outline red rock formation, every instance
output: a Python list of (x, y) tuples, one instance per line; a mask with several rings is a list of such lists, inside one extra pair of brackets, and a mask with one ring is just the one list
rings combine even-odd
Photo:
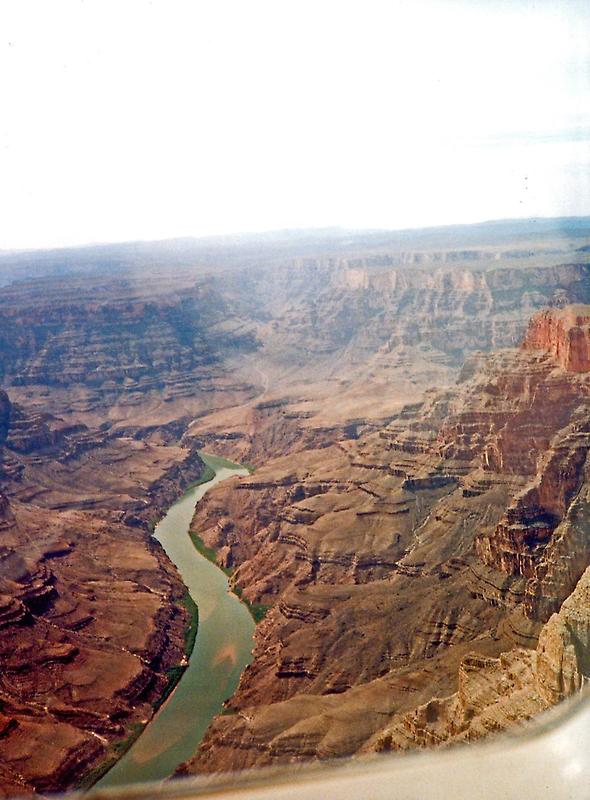
[(553, 357), (565, 370), (575, 372), (586, 372), (590, 370), (590, 306), (576, 305), (561, 309), (551, 309), (540, 312), (531, 319), (522, 348), (529, 350), (541, 350), (550, 353)]

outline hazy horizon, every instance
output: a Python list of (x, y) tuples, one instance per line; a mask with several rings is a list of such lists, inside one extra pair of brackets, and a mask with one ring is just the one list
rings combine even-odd
[(30, 252), (37, 252), (139, 244), (158, 244), (177, 241), (193, 241), (198, 242), (232, 240), (254, 240), (266, 237), (279, 240), (280, 235), (289, 236), (336, 233), (361, 235), (366, 234), (402, 234), (414, 232), (439, 231), (455, 228), (471, 228), (514, 223), (534, 223), (538, 221), (550, 222), (564, 220), (590, 220), (590, 213), (580, 215), (562, 216), (515, 217), (477, 220), (473, 222), (456, 222), (440, 225), (419, 225), (400, 228), (367, 227), (361, 228), (350, 228), (338, 225), (326, 226), (243, 231), (229, 231), (224, 233), (195, 235), (185, 234), (155, 238), (150, 237), (131, 239), (84, 241), (61, 245), (0, 249), (0, 255), (6, 255)]
[(1, 250), (23, 250), (192, 237), (249, 235), (271, 231), (333, 228), (399, 230), (508, 219), (590, 215), (590, 103), (589, 7), (578, 1), (547, 2), (487, 0), (478, 4), (453, 0), (338, 2), (283, 4), (260, 0), (245, 4), (232, 0), (128, 2), (8, 0), (0, 9), (4, 40), (0, 48), (0, 70), (10, 77), (0, 89)]

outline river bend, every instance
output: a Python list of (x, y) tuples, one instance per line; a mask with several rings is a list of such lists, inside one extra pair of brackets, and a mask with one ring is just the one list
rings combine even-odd
[(101, 788), (139, 782), (160, 780), (170, 776), (180, 764), (194, 754), (212, 718), (222, 710), (223, 702), (231, 696), (237, 687), (241, 673), (252, 657), (254, 622), (247, 608), (228, 588), (228, 579), (224, 572), (197, 551), (188, 534), (196, 505), (209, 489), (229, 477), (247, 475), (247, 470), (215, 456), (200, 454), (204, 461), (215, 470), (215, 477), (208, 482), (192, 488), (172, 506), (155, 529), (154, 534), (178, 570), (199, 611), (198, 633), (188, 665), (173, 693), (158, 711), (132, 746), (96, 785)]

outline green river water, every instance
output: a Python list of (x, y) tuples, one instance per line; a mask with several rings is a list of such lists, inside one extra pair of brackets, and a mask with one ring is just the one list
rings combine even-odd
[(234, 693), (243, 669), (251, 660), (255, 624), (247, 608), (228, 588), (228, 578), (221, 570), (198, 552), (191, 541), (188, 532), (196, 504), (211, 487), (232, 476), (248, 474), (247, 470), (217, 457), (201, 454), (202, 459), (217, 473), (211, 481), (192, 488), (168, 510), (167, 514), (155, 528), (154, 534), (178, 569), (199, 611), (198, 633), (188, 666), (174, 691), (131, 747), (95, 786), (102, 788), (138, 782), (161, 780), (170, 776), (179, 764), (188, 759), (196, 750), (212, 718), (222, 710), (223, 702)]

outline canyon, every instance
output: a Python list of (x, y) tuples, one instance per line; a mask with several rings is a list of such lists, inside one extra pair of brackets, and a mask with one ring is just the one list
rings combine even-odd
[(588, 673), (590, 317), (590, 224), (585, 220), (509, 223), (393, 234), (332, 231), (217, 241), (116, 245), (52, 253), (0, 255), (0, 528), (0, 785), (5, 795), (62, 790), (83, 781), (153, 716), (173, 668), (182, 664), (188, 616), (181, 579), (149, 531), (170, 504), (204, 473), (201, 449), (252, 465), (256, 471), (211, 490), (198, 507), (192, 526), (249, 601), (268, 610), (256, 630), (254, 656), (224, 714), (215, 719), (199, 751), (181, 768), (184, 774), (413, 748), (470, 740), (520, 724), (579, 689)]
[(151, 717), (154, 705), (168, 684), (167, 670), (182, 662), (188, 613), (183, 604), (184, 587), (174, 569), (145, 531), (145, 522), (175, 498), (181, 486), (200, 475), (200, 458), (189, 450), (148, 441), (133, 442), (62, 422), (14, 404), (3, 393), (4, 433), (1, 446), (2, 492), (1, 520), (0, 623), (1, 783), (5, 793), (15, 795), (64, 787), (108, 753), (111, 744)]
[[(249, 478), (210, 495), (193, 524), (228, 563), (240, 565), (233, 575), (251, 601), (268, 603), (272, 608), (257, 631), (255, 656), (229, 706), (236, 713), (217, 718), (197, 756), (184, 769), (188, 772), (278, 763), (301, 757), (326, 758), (475, 739), (523, 721), (580, 688), (588, 673), (588, 630), (590, 373), (584, 368), (590, 305), (543, 312), (533, 317), (522, 347), (472, 357), (465, 365), (454, 388), (426, 392), (424, 401), (407, 406), (387, 426), (356, 439), (270, 461)], [(572, 348), (563, 360), (549, 331), (563, 331)]]

